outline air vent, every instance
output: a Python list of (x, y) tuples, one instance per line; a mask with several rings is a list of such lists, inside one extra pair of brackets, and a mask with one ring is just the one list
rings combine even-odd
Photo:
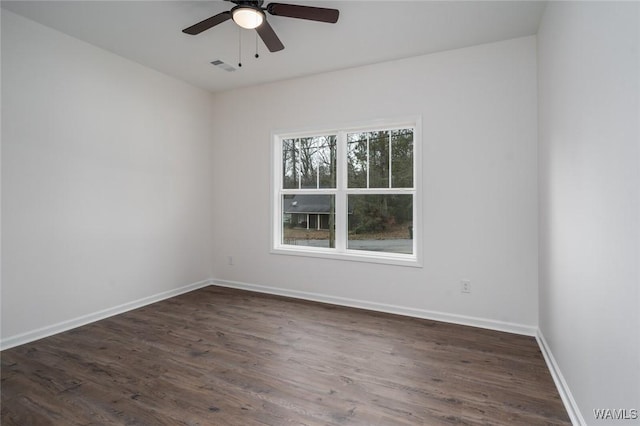
[(226, 71), (231, 72), (236, 71), (236, 68), (235, 68), (228, 64), (220, 60), (215, 60), (211, 62), (211, 64), (220, 68)]

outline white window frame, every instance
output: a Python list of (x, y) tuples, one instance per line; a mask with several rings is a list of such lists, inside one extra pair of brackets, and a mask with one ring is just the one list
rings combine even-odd
[[(271, 138), (271, 225), (270, 252), (274, 254), (315, 257), (333, 259), (387, 264), (403, 266), (422, 267), (422, 199), (421, 195), (422, 177), (422, 157), (421, 153), (422, 143), (421, 118), (417, 116), (396, 119), (380, 120), (316, 129), (306, 129), (274, 131)], [(413, 188), (348, 188), (346, 168), (347, 144), (347, 134), (357, 132), (393, 130), (410, 128), (414, 129), (413, 144)], [(348, 229), (346, 210), (347, 195), (385, 194), (409, 194), (413, 196), (413, 247), (412, 254), (405, 254), (347, 249)], [(336, 188), (302, 189), (282, 189), (282, 140), (327, 135), (337, 135)], [(290, 245), (282, 243), (282, 196), (288, 194), (335, 195), (335, 248), (326, 248)]]

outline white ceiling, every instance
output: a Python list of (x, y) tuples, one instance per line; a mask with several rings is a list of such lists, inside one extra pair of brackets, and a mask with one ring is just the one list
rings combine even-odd
[[(259, 59), (255, 59), (256, 39), (254, 30), (240, 30), (231, 20), (195, 36), (183, 34), (181, 29), (235, 6), (227, 1), (2, 1), (3, 8), (157, 70), (213, 92), (430, 53), (535, 34), (545, 5), (542, 1), (379, 1), (274, 0), (278, 2), (334, 8), (341, 10), (337, 25), (268, 15), (268, 20), (285, 46), (283, 51), (271, 53), (258, 41)], [(209, 63), (219, 59), (237, 68), (240, 38), (242, 42), (242, 67), (234, 72), (227, 72)]]

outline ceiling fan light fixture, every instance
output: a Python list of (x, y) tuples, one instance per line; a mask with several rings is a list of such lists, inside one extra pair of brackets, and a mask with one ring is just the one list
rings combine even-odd
[(252, 7), (242, 6), (238, 6), (232, 9), (232, 17), (235, 23), (241, 27), (247, 29), (254, 29), (258, 27), (263, 23), (264, 19), (264, 13), (259, 9)]

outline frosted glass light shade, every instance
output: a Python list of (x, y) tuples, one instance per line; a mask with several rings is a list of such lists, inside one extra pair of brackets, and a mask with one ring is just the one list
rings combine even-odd
[(261, 25), (264, 19), (264, 13), (260, 10), (249, 7), (237, 7), (232, 12), (232, 17), (234, 21), (241, 27), (247, 29), (252, 29), (256, 28)]

